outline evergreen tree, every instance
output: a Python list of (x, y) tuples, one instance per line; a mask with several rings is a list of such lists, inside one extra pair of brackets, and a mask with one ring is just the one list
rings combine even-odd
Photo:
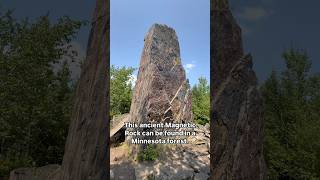
[[(51, 23), (48, 16), (43, 16), (32, 22), (27, 19), (20, 21), (13, 18), (12, 13), (10, 11), (5, 14), (0, 14), (0, 124), (0, 177), (8, 175), (9, 171), (16, 167), (41, 166), (52, 163), (61, 163), (70, 116), (70, 110), (72, 102), (73, 87), (71, 86), (70, 73), (69, 68), (64, 57), (73, 57), (69, 50), (70, 46), (67, 46), (75, 36), (77, 32), (83, 23), (79, 21), (74, 21), (67, 17), (60, 18), (57, 23)], [(57, 73), (54, 67), (56, 63), (63, 64), (62, 68)]]
[(210, 88), (207, 81), (204, 77), (200, 77), (198, 80), (198, 84), (194, 85), (192, 89), (192, 110), (194, 117), (194, 121), (199, 124), (204, 125), (207, 123), (209, 123), (210, 107)]
[(319, 101), (320, 87), (320, 76), (310, 74), (311, 63), (305, 51), (291, 49), (282, 54), (286, 64), (286, 69), (283, 73), (279, 75), (274, 71), (263, 85), (262, 90), (264, 98), (266, 123), (265, 134), (265, 156), (268, 168), (268, 175), (270, 179), (320, 179), (319, 168), (320, 136), (319, 137), (320, 125)]

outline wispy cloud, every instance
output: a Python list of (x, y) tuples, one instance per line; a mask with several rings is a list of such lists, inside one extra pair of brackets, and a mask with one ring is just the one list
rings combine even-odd
[(137, 75), (133, 74), (130, 76), (130, 78), (128, 82), (129, 83), (131, 83), (133, 87), (134, 87), (137, 80)]
[(59, 63), (53, 64), (54, 72), (59, 72), (57, 71), (61, 70), (64, 61), (66, 61), (68, 63), (70, 72), (71, 80), (75, 81), (79, 79), (81, 71), (81, 65), (85, 59), (86, 55), (86, 51), (82, 44), (76, 41), (73, 41), (68, 44), (65, 45), (65, 48), (68, 49), (68, 53), (73, 55), (75, 57), (71, 58), (68, 56), (63, 55), (59, 61)]
[(268, 11), (264, 8), (262, 7), (244, 7), (238, 14), (239, 17), (245, 20), (250, 21), (258, 21), (271, 15), (272, 13), (272, 11)]
[(188, 63), (184, 65), (184, 67), (187, 73), (189, 73), (194, 67), (195, 69), (195, 65), (196, 66), (194, 62), (190, 63)]

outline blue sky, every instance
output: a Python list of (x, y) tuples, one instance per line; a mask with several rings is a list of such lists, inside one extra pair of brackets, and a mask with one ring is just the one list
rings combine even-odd
[[(60, 17), (65, 15), (77, 20), (84, 20), (90, 23), (95, 6), (95, 0), (47, 0), (29, 0), (25, 1), (19, 0), (0, 0), (0, 13), (4, 12), (9, 9), (14, 11), (13, 16), (18, 19), (23, 19), (27, 17), (31, 20), (34, 20), (40, 16), (47, 15), (45, 14), (49, 13), (50, 20), (55, 21)], [(71, 76), (72, 79), (78, 79), (80, 75), (80, 62), (85, 58), (86, 52), (86, 48), (90, 30), (90, 24), (81, 28), (72, 44), (75, 50), (79, 51), (78, 61), (71, 63), (70, 62)]]
[[(118, 65), (128, 65), (137, 67), (139, 62), (143, 45), (143, 36), (154, 22), (163, 23), (175, 28), (180, 41), (182, 60), (183, 64), (189, 64), (189, 67), (193, 67), (187, 75), (193, 84), (199, 76), (203, 75), (209, 79), (209, 0), (140, 0), (136, 1), (128, 0), (111, 0), (111, 63)], [(252, 53), (254, 60), (254, 66), (260, 82), (266, 79), (270, 74), (273, 69), (279, 71), (284, 69), (284, 64), (281, 55), (284, 50), (292, 46), (306, 49), (313, 63), (312, 72), (320, 72), (320, 53), (319, 49), (320, 35), (319, 10), (320, 4), (320, 0), (310, 0), (306, 1), (296, 0), (230, 0), (230, 5), (233, 13), (242, 28), (243, 34), (244, 48), (247, 53)], [(32, 19), (49, 12), (51, 19), (56, 20), (59, 16), (67, 15), (73, 18), (83, 20), (90, 20), (95, 6), (95, 0), (30, 0), (26, 1), (18, 0), (0, 0), (0, 13), (7, 9), (14, 9), (14, 16), (18, 18), (28, 17)], [(85, 55), (90, 26), (83, 27), (74, 42), (77, 44), (80, 54)]]
[(111, 64), (118, 66), (129, 66), (138, 68), (144, 43), (144, 36), (151, 26), (155, 23), (165, 24), (175, 29), (179, 40), (182, 63), (184, 65), (187, 72), (187, 77), (192, 85), (196, 83), (198, 78), (202, 76), (206, 77), (209, 81), (210, 75), (210, 0), (201, 0), (197, 1), (193, 0), (141, 0), (137, 1), (127, 0), (111, 0), (111, 14), (110, 18), (111, 26), (110, 32), (111, 42), (110, 46)]
[(272, 70), (280, 71), (284, 69), (285, 65), (281, 56), (284, 50), (291, 47), (298, 48), (302, 48), (306, 50), (312, 62), (312, 72), (320, 72), (320, 53), (319, 49), (320, 35), (320, 25), (319, 21), (320, 13), (319, 9), (320, 5), (320, 0), (309, 0), (305, 1), (297, 0), (247, 0), (243, 1), (237, 0), (230, 0), (230, 5), (233, 13), (236, 19), (239, 23), (242, 29), (245, 52), (253, 54), (254, 66), (260, 82), (264, 81), (270, 74)]
[[(19, 18), (25, 18), (27, 17), (32, 20), (40, 16), (46, 15), (48, 12), (51, 20), (56, 20), (60, 17), (66, 15), (78, 20), (85, 20), (90, 21), (94, 10), (95, 4), (95, 0), (52, 0), (26, 0), (28, 1), (22, 0), (0, 0), (0, 12), (2, 12), (9, 9), (14, 11), (14, 17)], [(82, 47), (82, 49), (86, 49), (87, 42), (90, 28), (90, 26), (86, 26), (81, 29), (78, 35), (76, 40)]]

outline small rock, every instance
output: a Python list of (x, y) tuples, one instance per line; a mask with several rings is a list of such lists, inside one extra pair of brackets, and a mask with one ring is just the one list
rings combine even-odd
[(195, 180), (208, 180), (209, 178), (209, 176), (205, 173), (196, 173), (194, 179)]

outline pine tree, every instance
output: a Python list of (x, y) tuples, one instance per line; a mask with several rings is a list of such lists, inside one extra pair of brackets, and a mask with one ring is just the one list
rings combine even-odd
[(319, 133), (320, 129), (319, 97), (320, 91), (320, 75), (310, 75), (311, 62), (306, 52), (295, 49), (291, 49), (283, 53), (283, 58), (286, 65), (286, 70), (279, 75), (274, 71), (263, 85), (262, 90), (264, 98), (266, 120), (265, 137), (265, 155), (270, 179), (316, 179), (320, 178), (319, 169), (319, 161), (320, 139)]
[(194, 85), (192, 89), (192, 110), (194, 117), (194, 121), (199, 124), (204, 125), (207, 123), (209, 123), (210, 105), (210, 88), (206, 79), (202, 77), (201, 76), (198, 80), (198, 84)]
[[(60, 18), (57, 23), (51, 23), (48, 16), (43, 16), (32, 22), (27, 19), (21, 21), (15, 20), (10, 11), (3, 15), (0, 13), (0, 126), (0, 177), (6, 176), (14, 168), (20, 167), (41, 166), (51, 163), (61, 163), (69, 122), (72, 100), (73, 88), (71, 84), (69, 68), (67, 64), (63, 62), (65, 56), (72, 57), (67, 45), (74, 39), (77, 32), (83, 23), (79, 21), (74, 21), (67, 17)], [(62, 62), (62, 68), (58, 73), (54, 69), (54, 65)]]

